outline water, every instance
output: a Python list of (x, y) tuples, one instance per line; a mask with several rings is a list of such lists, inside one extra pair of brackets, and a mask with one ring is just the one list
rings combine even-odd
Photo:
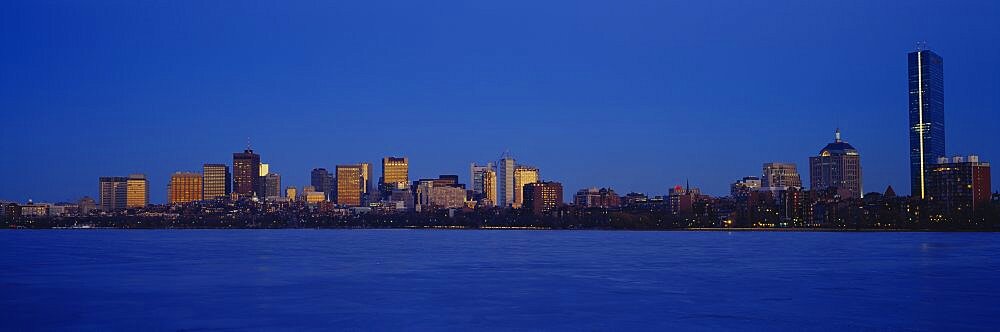
[(994, 330), (1000, 322), (1000, 233), (648, 232), (554, 231), (285, 230), (172, 230), (140, 231), (104, 230), (0, 231), (0, 330), (237, 330), (370, 329), (387, 330), (678, 330), (759, 329), (804, 330)]

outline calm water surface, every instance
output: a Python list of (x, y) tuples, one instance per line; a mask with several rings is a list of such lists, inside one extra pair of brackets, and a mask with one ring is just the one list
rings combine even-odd
[(508, 231), (328, 230), (173, 230), (139, 231), (105, 230), (23, 231), (0, 231), (0, 330), (261, 330), (346, 329), (359, 330), (720, 330), (998, 330), (1000, 321), (1000, 233), (863, 233)]

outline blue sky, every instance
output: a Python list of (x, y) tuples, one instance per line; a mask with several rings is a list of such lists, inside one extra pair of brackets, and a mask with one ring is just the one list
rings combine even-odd
[(580, 188), (610, 186), (622, 194), (632, 191), (660, 194), (687, 179), (710, 194), (724, 195), (733, 179), (759, 174), (762, 162), (795, 161), (808, 182), (807, 159), (832, 139), (834, 129), (840, 126), (845, 139), (861, 151), (865, 191), (881, 191), (891, 184), (901, 193), (908, 193), (906, 54), (921, 40), (945, 58), (947, 148), (949, 154), (977, 153), (989, 161), (1000, 160), (1000, 116), (1000, 2), (990, 1), (547, 1), (463, 2), (459, 1), (5, 1), (0, 6), (0, 109), (3, 113), (0, 161), (0, 200), (65, 201), (96, 194), (98, 176), (144, 173), (150, 177), (152, 202), (164, 202), (170, 172), (199, 170), (203, 162), (231, 162), (231, 154), (245, 148), (247, 137), (288, 187), (306, 185), (312, 168), (361, 161), (376, 163), (384, 155), (408, 155), (412, 178), (458, 173), (467, 183), (469, 163), (492, 161), (508, 148), (519, 161), (539, 167), (544, 179), (563, 182), (567, 197)]

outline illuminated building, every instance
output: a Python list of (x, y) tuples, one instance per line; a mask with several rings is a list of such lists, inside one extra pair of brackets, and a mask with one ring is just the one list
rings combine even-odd
[(314, 204), (323, 202), (327, 201), (327, 197), (325, 193), (315, 190), (315, 187), (310, 186), (306, 186), (303, 190), (302, 196), (302, 200), (308, 204)]
[(362, 203), (366, 203), (371, 202), (377, 200), (377, 197), (372, 196), (376, 196), (372, 191), (373, 182), (372, 184), (373, 168), (371, 163), (363, 162), (361, 163), (357, 164), (361, 166), (361, 172), (362, 178), (361, 182), (362, 194)]
[(763, 167), (762, 188), (787, 188), (789, 187), (802, 188), (802, 183), (801, 178), (794, 163), (781, 163), (776, 162), (772, 163), (765, 163)]
[(242, 198), (255, 196), (255, 191), (259, 186), (259, 182), (260, 178), (259, 174), (261, 169), (260, 156), (249, 149), (241, 153), (233, 153), (233, 166), (234, 192), (237, 196)]
[(77, 203), (80, 215), (89, 215), (92, 211), (97, 209), (97, 205), (93, 198), (86, 196), (82, 197)]
[(909, 117), (909, 143), (911, 190), (911, 196), (925, 198), (927, 190), (927, 173), (940, 157), (945, 157), (944, 79), (943, 60), (940, 56), (929, 50), (918, 50), (908, 54)]
[(476, 165), (474, 162), (470, 167), (470, 175), (473, 198), (478, 201), (485, 202), (484, 206), (495, 206), (497, 203), (497, 190), (496, 186), (497, 176), (492, 162), (484, 166)]
[(202, 175), (197, 173), (189, 172), (177, 172), (172, 174), (168, 188), (168, 200), (170, 204), (188, 203), (202, 200), (202, 194), (203, 190), (202, 181)]
[(311, 173), (311, 184), (317, 192), (322, 192), (329, 197), (333, 190), (333, 176), (324, 168), (314, 168)]
[(363, 166), (358, 164), (352, 165), (336, 165), (336, 180), (337, 184), (336, 199), (337, 204), (343, 206), (361, 206), (363, 174)]
[(528, 166), (519, 165), (514, 168), (514, 200), (512, 205), (515, 209), (521, 207), (524, 202), (523, 191), (523, 187), (528, 184), (538, 182), (539, 180), (539, 170), (536, 168)]
[(296, 193), (296, 188), (292, 186), (288, 187), (287, 187), (285, 191), (287, 201), (293, 202), (296, 201), (296, 197), (297, 191)]
[(100, 184), (99, 191), (100, 206), (101, 210), (109, 212), (121, 210), (125, 209), (127, 206), (127, 182), (129, 180), (125, 177), (101, 177), (99, 180)]
[(620, 198), (611, 188), (603, 188), (599, 189), (595, 188), (590, 188), (588, 189), (582, 189), (577, 192), (573, 199), (574, 205), (582, 207), (616, 208), (622, 204)]
[(127, 189), (126, 198), (126, 204), (127, 208), (142, 208), (148, 206), (148, 200), (149, 194), (147, 178), (142, 174), (132, 174), (127, 178), (126, 185)]
[(514, 190), (515, 186), (514, 181), (514, 171), (516, 166), (516, 162), (509, 152), (505, 152), (501, 157), (497, 164), (497, 205), (503, 207), (507, 207), (514, 203)]
[(265, 198), (278, 198), (282, 197), (281, 186), (281, 178), (280, 174), (276, 173), (268, 173), (265, 177), (264, 184), (265, 182)]
[(388, 192), (394, 189), (405, 189), (409, 186), (408, 165), (408, 158), (404, 157), (386, 157), (382, 159), (382, 174), (380, 184), (382, 191)]
[(232, 177), (226, 164), (203, 164), (203, 198), (206, 200), (229, 197), (231, 191)]
[(562, 183), (547, 181), (545, 182), (535, 182), (526, 184), (523, 189), (525, 200), (523, 206), (531, 210), (533, 213), (538, 214), (551, 211), (563, 204), (563, 188), (561, 184)]
[(419, 180), (414, 191), (416, 198), (418, 210), (424, 207), (451, 208), (461, 208), (465, 206), (466, 192), (462, 187), (456, 184), (438, 183), (434, 180), (428, 179), (426, 180)]
[(926, 197), (936, 212), (942, 215), (957, 218), (965, 218), (972, 215), (976, 210), (989, 204), (991, 199), (991, 170), (989, 162), (980, 161), (978, 156), (972, 155), (968, 157), (939, 158), (938, 162), (930, 167), (927, 174)]
[(819, 190), (830, 188), (842, 189), (849, 193), (846, 198), (861, 198), (863, 194), (862, 187), (862, 172), (859, 153), (853, 146), (841, 140), (839, 128), (835, 134), (835, 141), (825, 146), (818, 156), (810, 157), (810, 189)]
[(749, 197), (750, 193), (758, 191), (761, 187), (762, 183), (760, 178), (755, 176), (748, 176), (736, 181), (736, 182), (731, 185), (731, 190), (730, 194), (733, 198), (742, 199)]

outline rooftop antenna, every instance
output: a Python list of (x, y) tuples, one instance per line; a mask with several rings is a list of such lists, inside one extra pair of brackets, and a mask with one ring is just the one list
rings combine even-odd
[(249, 136), (247, 138), (247, 149), (248, 151), (252, 151), (251, 146), (251, 140)]
[(916, 50), (919, 51), (927, 50), (927, 42), (925, 41), (917, 41), (916, 46)]
[(841, 134), (839, 128), (837, 128), (835, 132), (835, 142), (839, 143), (840, 141), (841, 143)]

